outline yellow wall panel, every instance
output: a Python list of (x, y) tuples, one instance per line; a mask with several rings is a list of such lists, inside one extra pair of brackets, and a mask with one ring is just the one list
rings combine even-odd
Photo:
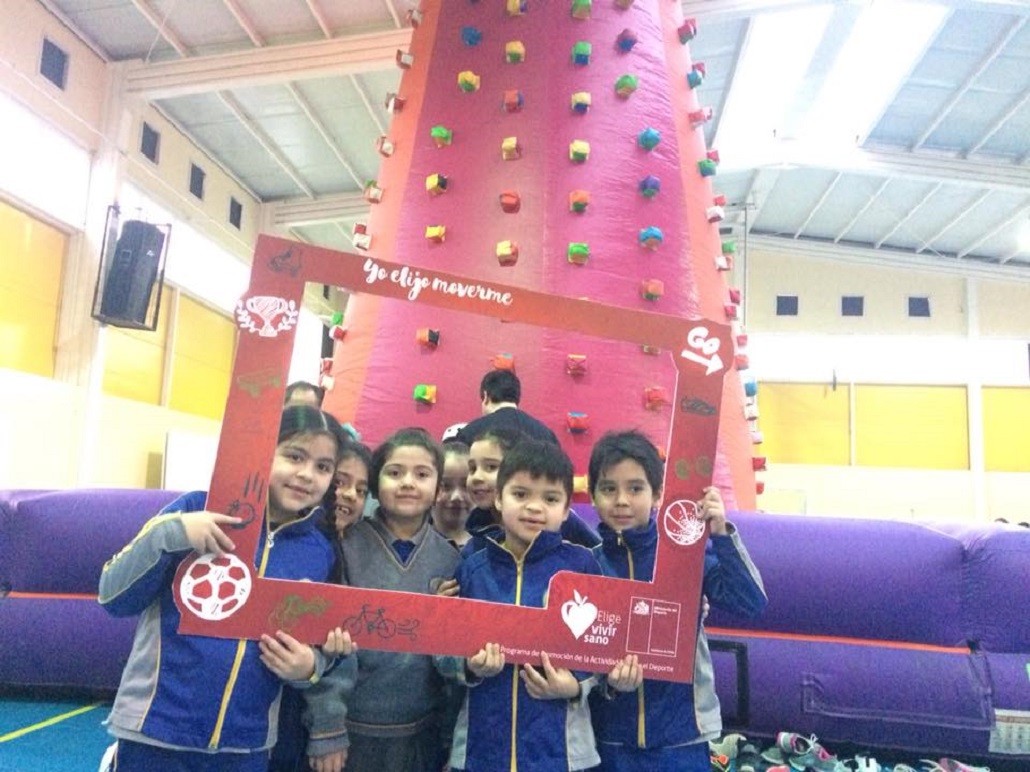
[(935, 469), (969, 469), (967, 399), (965, 387), (902, 386), (858, 385), (856, 389), (855, 424), (856, 464), (866, 466)]
[(175, 345), (175, 356), (187, 356), (217, 367), (227, 370), (231, 368), (237, 329), (230, 319), (185, 296), (180, 296), (177, 317)]
[(64, 258), (67, 240), (63, 233), (0, 201), (0, 367), (52, 377), (54, 373), (55, 341)]
[(1030, 388), (993, 388), (985, 387), (982, 392), (983, 402), (984, 464), (987, 472), (1030, 472), (1030, 434), (1027, 430), (1030, 425)]
[(229, 389), (236, 339), (237, 328), (232, 320), (180, 294), (173, 354), (169, 407), (180, 411), (217, 419), (222, 418)]
[(156, 405), (161, 404), (170, 309), (168, 305), (174, 297), (174, 293), (166, 288), (162, 291), (161, 306), (156, 331), (148, 331), (108, 326), (106, 332), (106, 344), (103, 391), (112, 395)]
[(224, 368), (218, 368), (199, 361), (183, 357), (176, 357), (173, 362), (172, 386), (169, 407), (174, 410), (215, 419), (222, 419), (228, 393), (231, 373)]
[(772, 463), (833, 465), (847, 465), (849, 461), (849, 390), (847, 386), (838, 386), (836, 390), (825, 384), (780, 384), (763, 382), (760, 386), (758, 400), (760, 411), (759, 426), (763, 433), (764, 441), (760, 449)]
[[(111, 327), (107, 331), (107, 337), (103, 391), (108, 394), (160, 406), (164, 363), (164, 346), (155, 341), (141, 340), (134, 331)], [(148, 333), (153, 337), (157, 333)]]

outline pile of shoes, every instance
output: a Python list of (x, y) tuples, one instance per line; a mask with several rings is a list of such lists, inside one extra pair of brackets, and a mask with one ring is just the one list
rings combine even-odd
[(742, 734), (729, 734), (717, 741), (709, 742), (712, 772), (990, 772), (989, 768), (969, 765), (951, 758), (935, 760), (924, 759), (915, 767), (904, 763), (882, 764), (871, 756), (857, 755), (849, 759), (840, 759), (825, 749), (814, 735), (809, 737), (789, 732), (779, 732), (773, 745), (762, 749), (761, 745), (750, 741)]

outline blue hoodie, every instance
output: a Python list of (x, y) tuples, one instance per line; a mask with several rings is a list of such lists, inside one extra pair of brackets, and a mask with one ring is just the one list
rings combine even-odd
[[(595, 690), (591, 703), (593, 722), (601, 755), (629, 748), (653, 749), (686, 746), (717, 738), (722, 730), (719, 703), (715, 690), (711, 658), (704, 630), (699, 620), (693, 684), (647, 679), (635, 693)], [(728, 523), (729, 534), (711, 536), (706, 546), (702, 590), (712, 605), (744, 616), (757, 616), (764, 611), (767, 601), (760, 576), (733, 526)], [(602, 542), (594, 551), (605, 575), (644, 581), (652, 581), (658, 538), (656, 522), (653, 516), (646, 527), (616, 532), (602, 522), (599, 526)]]
[[(140, 615), (133, 644), (109, 718), (110, 732), (119, 738), (180, 749), (235, 752), (265, 750), (275, 744), (280, 693), (283, 682), (259, 660), (258, 642), (178, 634), (180, 615), (172, 594), (172, 580), (180, 562), (192, 553), (180, 514), (205, 509), (206, 492), (198, 491), (180, 496), (146, 524), (134, 540), (104, 566), (99, 585), (99, 603), (115, 616)], [(268, 533), (264, 524), (256, 553), (249, 562), (255, 568), (254, 576), (323, 582), (330, 577), (336, 559), (333, 547), (317, 527), (323, 509), (317, 506), (300, 519), (285, 523)], [(321, 676), (326, 664), (316, 648), (316, 673)], [(308, 686), (306, 680), (292, 685)]]
[[(594, 680), (590, 673), (574, 673), (583, 686), (580, 699), (538, 700), (528, 694), (515, 666), (506, 665), (500, 674), (470, 684), (454, 733), (451, 760), (452, 770), (517, 770), (521, 772), (546, 772), (589, 769), (599, 763), (590, 722), (587, 698)], [(565, 570), (597, 575), (601, 572), (590, 550), (563, 541), (560, 533), (546, 531), (539, 534), (521, 558), (517, 558), (497, 541), (488, 538), (485, 548), (463, 560), (457, 571), (461, 597), (535, 607), (543, 607), (550, 580), (558, 571)]]
[[(462, 557), (468, 557), (486, 547), (487, 543), (490, 539), (503, 540), (503, 529), (497, 520), (499, 516), (490, 508), (474, 507), (470, 512), (465, 528), (471, 537), (461, 549)], [(567, 518), (563, 521), (560, 533), (562, 539), (573, 544), (579, 545), (591, 550), (601, 544), (601, 539), (597, 532), (578, 515), (574, 510), (570, 510)]]

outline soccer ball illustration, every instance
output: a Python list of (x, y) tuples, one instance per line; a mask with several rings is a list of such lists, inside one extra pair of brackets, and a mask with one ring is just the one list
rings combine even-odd
[(193, 613), (204, 620), (217, 621), (227, 618), (244, 605), (250, 593), (252, 585), (251, 571), (246, 564), (232, 554), (219, 555), (207, 554), (197, 559), (187, 570), (180, 583), (180, 597)]
[(679, 500), (671, 503), (665, 511), (663, 521), (664, 529), (673, 542), (684, 547), (697, 542), (702, 536), (704, 532), (704, 522), (698, 518), (698, 510), (695, 502), (687, 500)]

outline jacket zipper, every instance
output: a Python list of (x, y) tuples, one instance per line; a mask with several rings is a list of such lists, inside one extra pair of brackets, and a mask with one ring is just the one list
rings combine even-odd
[[(642, 682), (637, 691), (638, 701), (637, 742), (639, 748), (646, 748), (646, 718), (644, 687)], [(618, 535), (618, 542), (625, 550), (627, 555), (629, 578), (631, 580), (635, 580), (635, 570), (632, 552), (629, 546), (625, 541), (621, 532)]]
[[(223, 695), (216, 724), (209, 742), (208, 747), (213, 750), (218, 748), (228, 709), (246, 650), (247, 640), (242, 639), (238, 641), (233, 664)], [(263, 577), (266, 569), (270, 551), (274, 545), (274, 531), (270, 529), (266, 535), (261, 561), (257, 573), (258, 577)]]
[[(517, 756), (516, 752), (518, 695), (519, 674), (517, 665), (513, 665), (512, 678), (512, 721), (510, 743), (511, 750), (510, 763), (510, 772), (517, 772)], [(522, 558), (516, 558), (513, 554), (516, 566), (516, 574), (515, 605), (520, 607), (523, 576), (524, 554)]]

